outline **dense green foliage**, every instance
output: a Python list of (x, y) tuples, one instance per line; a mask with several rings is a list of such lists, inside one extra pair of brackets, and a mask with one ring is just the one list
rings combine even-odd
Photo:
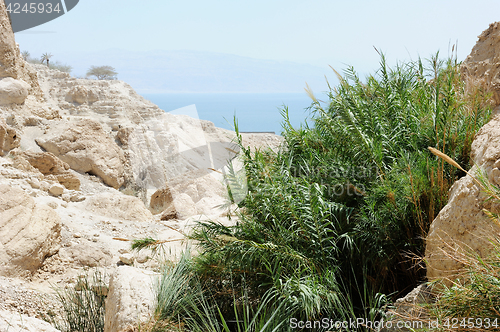
[(401, 64), (392, 69), (388, 68), (382, 55), (380, 69), (363, 82), (352, 68), (347, 69), (338, 86), (330, 89), (328, 107), (324, 107), (311, 93), (314, 127), (291, 128), (284, 109), (284, 147), (280, 152), (264, 151), (253, 152), (242, 146), (248, 185), (248, 196), (239, 204), (242, 212), (238, 223), (232, 228), (209, 222), (200, 224), (193, 238), (199, 241), (201, 253), (196, 262), (198, 271), (208, 280), (244, 277), (254, 297), (272, 293), (277, 301), (286, 301), (290, 316), (304, 319), (360, 317), (375, 318), (383, 294), (401, 295), (423, 280), (424, 272), (415, 257), (423, 257), (424, 245), (423, 240), (431, 222), (446, 202), (449, 186), (462, 174), (428, 152), (428, 145), (444, 152), (468, 168), (471, 143), (476, 132), (489, 118), (489, 110), (484, 91), (466, 91), (456, 60), (440, 61), (436, 55), (429, 62), (428, 68), (420, 61)]
[[(424, 280), (425, 271), (421, 263), (424, 251), (424, 239), (432, 221), (446, 202), (449, 187), (464, 174), (430, 153), (428, 146), (443, 152), (467, 168), (471, 167), (469, 157), (471, 144), (477, 130), (488, 120), (490, 112), (486, 92), (463, 83), (456, 60), (441, 61), (436, 54), (426, 65), (420, 60), (388, 68), (383, 55), (377, 73), (361, 80), (352, 68), (347, 69), (336, 87), (330, 87), (326, 107), (308, 91), (313, 101), (310, 109), (315, 126), (291, 127), (287, 111), (284, 107), (284, 143), (280, 151), (262, 150), (253, 151), (245, 147), (237, 130), (246, 176), (238, 191), (238, 184), (242, 179), (235, 176), (231, 168), (228, 173), (229, 197), (239, 205), (237, 223), (231, 227), (212, 222), (200, 222), (191, 236), (197, 243), (199, 253), (192, 261), (186, 259), (164, 274), (159, 290), (157, 315), (160, 320), (186, 324), (189, 331), (289, 331), (293, 319), (321, 321), (324, 317), (339, 322), (360, 317), (373, 321), (381, 318), (390, 300), (405, 293)], [(329, 326), (314, 329), (320, 331), (335, 329)], [(146, 239), (144, 245), (155, 243), (155, 239)], [(230, 327), (228, 321), (240, 321)]]

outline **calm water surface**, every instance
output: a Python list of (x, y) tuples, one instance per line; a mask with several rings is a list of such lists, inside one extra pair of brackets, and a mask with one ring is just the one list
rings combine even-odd
[[(233, 116), (237, 118), (240, 131), (261, 132), (273, 132), (280, 134), (282, 130), (281, 124), (283, 120), (280, 110), (284, 105), (288, 107), (290, 119), (293, 126), (297, 127), (307, 119), (310, 113), (305, 109), (311, 105), (311, 99), (304, 93), (182, 93), (180, 94), (142, 94), (145, 98), (151, 101), (167, 112), (190, 105), (195, 104), (200, 119), (212, 121), (216, 126), (228, 129), (233, 129)], [(312, 121), (308, 120), (308, 124), (312, 126)]]

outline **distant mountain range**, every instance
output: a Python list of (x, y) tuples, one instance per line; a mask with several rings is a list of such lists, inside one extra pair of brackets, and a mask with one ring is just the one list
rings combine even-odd
[(140, 93), (217, 92), (247, 92), (252, 93), (303, 92), (307, 82), (315, 92), (325, 91), (327, 87), (324, 75), (332, 73), (328, 67), (323, 68), (312, 65), (281, 61), (263, 60), (227, 54), (190, 51), (167, 51), (135, 52), (113, 49), (108, 51), (88, 53), (75, 53), (55, 54), (54, 59), (73, 67), (72, 75), (77, 76), (84, 76), (88, 68), (92, 65), (110, 65), (117, 70), (119, 79), (128, 83)]

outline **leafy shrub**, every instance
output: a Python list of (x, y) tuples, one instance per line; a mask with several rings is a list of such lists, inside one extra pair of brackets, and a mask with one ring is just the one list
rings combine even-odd
[(117, 74), (118, 74), (114, 68), (110, 66), (91, 66), (87, 72), (86, 75), (87, 77), (94, 76), (96, 79), (101, 80), (111, 80), (116, 79)]

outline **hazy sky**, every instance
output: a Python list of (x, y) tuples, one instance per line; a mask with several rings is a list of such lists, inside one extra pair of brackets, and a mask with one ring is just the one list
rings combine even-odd
[(347, 64), (353, 65), (361, 72), (371, 71), (377, 67), (378, 59), (374, 46), (386, 53), (390, 62), (419, 56), (426, 57), (438, 50), (444, 55), (448, 54), (449, 44), (458, 41), (458, 58), (463, 60), (477, 40), (477, 36), (493, 22), (500, 19), (500, 1), (456, 1), (423, 0), (415, 1), (308, 0), (255, 0), (251, 1), (227, 0), (140, 0), (80, 0), (79, 4), (67, 14), (51, 22), (17, 34), (16, 39), (22, 50), (28, 50), (34, 57), (49, 52), (55, 55), (53, 59), (71, 64), (71, 59), (59, 59), (57, 54), (69, 51), (96, 51), (114, 48), (126, 50), (192, 50), (225, 53), (262, 59), (281, 60), (324, 66), (328, 64), (341, 69)]

